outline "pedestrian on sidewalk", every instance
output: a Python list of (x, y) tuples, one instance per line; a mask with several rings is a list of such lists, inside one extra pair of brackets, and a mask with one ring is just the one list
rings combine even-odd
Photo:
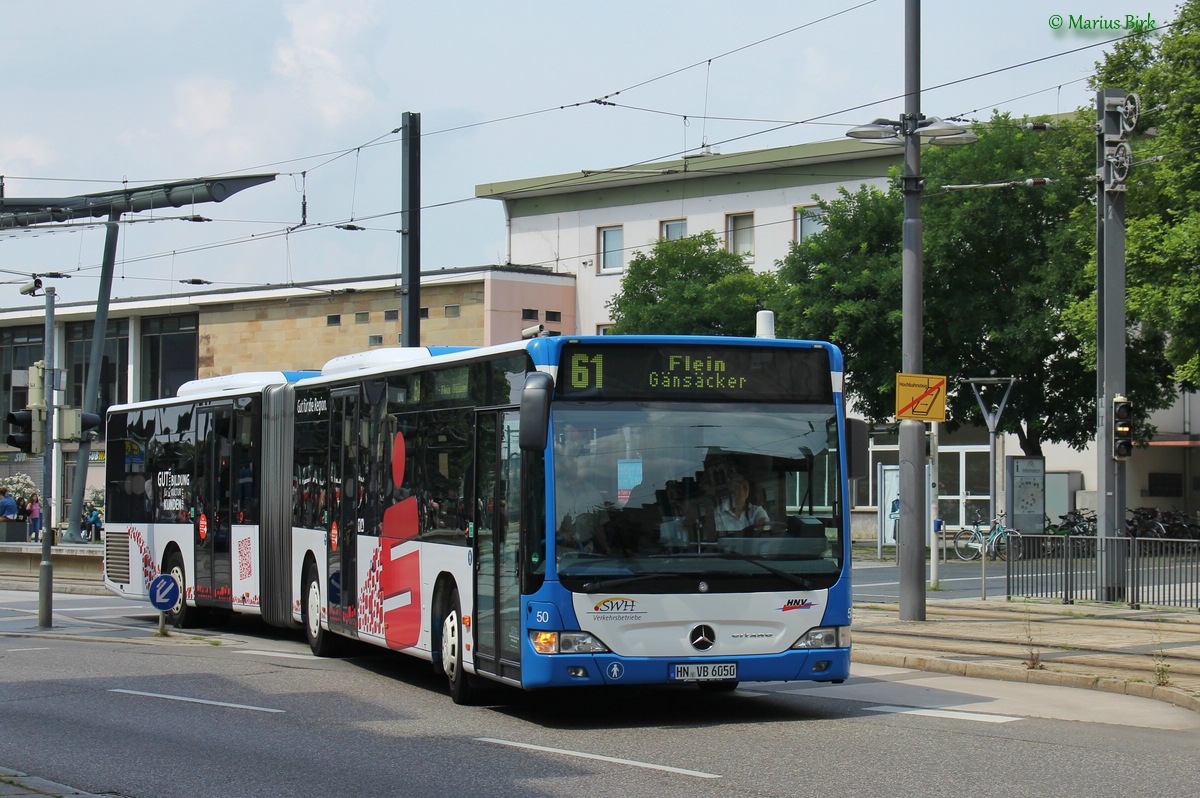
[(0, 518), (9, 521), (17, 520), (19, 512), (17, 502), (9, 495), (7, 486), (0, 486)]
[(42, 528), (42, 510), (40, 502), (40, 498), (37, 493), (32, 493), (27, 506), (29, 522), (30, 538), (32, 542), (39, 542)]

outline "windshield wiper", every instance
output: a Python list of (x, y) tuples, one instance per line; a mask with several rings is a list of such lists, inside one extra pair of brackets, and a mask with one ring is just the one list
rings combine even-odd
[(721, 552), (717, 553), (701, 553), (689, 556), (708, 558), (733, 559), (750, 563), (805, 590), (810, 590), (814, 588), (813, 581), (805, 577), (775, 568), (759, 559), (735, 552)]
[(679, 576), (677, 572), (650, 572), (633, 575), (595, 579), (582, 583), (583, 592), (590, 593), (612, 589), (626, 585), (663, 577)]

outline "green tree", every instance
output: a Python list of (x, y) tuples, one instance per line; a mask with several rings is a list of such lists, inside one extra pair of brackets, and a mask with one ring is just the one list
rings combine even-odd
[(849, 374), (847, 390), (859, 412), (876, 421), (893, 416), (895, 374), (899, 370), (901, 346), (901, 235), (903, 199), (895, 187), (886, 192), (864, 185), (853, 194), (843, 187), (835, 200), (819, 202), (827, 224), (823, 231), (793, 246), (789, 256), (780, 264), (777, 333), (790, 337), (834, 341), (843, 349)]
[[(1143, 110), (1132, 144), (1134, 155), (1127, 197), (1127, 299), (1130, 322), (1163, 332), (1174, 379), (1190, 390), (1200, 386), (1200, 159), (1197, 155), (1200, 102), (1200, 0), (1186, 0), (1178, 7), (1176, 20), (1162, 31), (1121, 40), (1098, 66), (1093, 88), (1115, 88), (1138, 93)], [(1155, 136), (1146, 135), (1153, 127)]]
[(696, 235), (676, 240), (659, 239), (649, 255), (640, 252), (634, 253), (622, 281), (621, 290), (608, 304), (615, 334), (665, 334), (754, 335), (755, 315), (773, 291), (773, 275), (756, 274), (744, 261), (741, 255), (725, 249), (711, 230)]
[[(1094, 344), (1068, 322), (1069, 313), (1093, 297), (1095, 283), (1088, 271), (1094, 239), (1095, 212), (1087, 213), (1094, 190), (1091, 137), (1084, 123), (1067, 123), (1048, 133), (1033, 132), (1004, 114), (978, 128), (979, 141), (972, 146), (931, 150), (924, 155), (924, 371), (951, 377), (948, 405), (951, 425), (983, 422), (974, 394), (964, 385), (953, 391), (954, 380), (995, 375), (1019, 377), (1000, 425), (1004, 431), (1016, 434), (1026, 455), (1041, 455), (1043, 442), (1063, 442), (1081, 449), (1095, 436)], [(847, 353), (847, 391), (860, 411), (876, 422), (894, 416), (894, 382), (900, 363), (900, 321), (902, 193), (895, 184), (886, 192), (866, 188), (822, 204), (829, 224), (823, 232), (796, 245), (779, 267), (785, 301), (780, 332), (797, 337), (829, 337)], [(1130, 391), (1143, 407), (1164, 406), (1169, 400), (1158, 387), (1165, 376), (1160, 337), (1152, 333), (1135, 343), (1130, 372), (1139, 375), (1138, 392)], [(1005, 186), (945, 192), (943, 184), (1001, 185)], [(1048, 185), (1028, 186), (1023, 181), (1051, 177)]]

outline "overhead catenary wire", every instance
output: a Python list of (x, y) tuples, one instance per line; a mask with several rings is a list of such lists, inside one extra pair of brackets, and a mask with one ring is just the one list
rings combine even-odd
[[(611, 98), (702, 65), (711, 66), (712, 61), (801, 30), (826, 20), (872, 4), (875, 0), (870, 0), (818, 19), (649, 79), (631, 85), (590, 100), (533, 111), (465, 125), (424, 132), (422, 137), (523, 118), (566, 108), (590, 104), (625, 108), (643, 112), (688, 117), (659, 109), (643, 108), (612, 102)], [(759, 120), (748, 118), (744, 121), (771, 124), (769, 128), (723, 139), (712, 146), (736, 142), (803, 124), (840, 124), (826, 120), (830, 117), (901, 99), (904, 95), (898, 94), (886, 98), (856, 105), (801, 120)], [(923, 91), (931, 91), (1042, 62), (1054, 58), (1109, 44), (1128, 37), (1122, 36), (1068, 50), (928, 87)], [(361, 155), (363, 149), (393, 143), (389, 138), (401, 132), (401, 128), (395, 128), (366, 142), (347, 149), (275, 162), (271, 165), (294, 163), (320, 157), (327, 159), (312, 168), (321, 168), (343, 158), (352, 152)], [(246, 236), (227, 239), (172, 251), (174, 253), (198, 252), (221, 247), (240, 245), (254, 241), (268, 239), (284, 234), (286, 230), (273, 230)], [(441, 208), (486, 199), (477, 195), (422, 205), (422, 210)], [(609, 170), (615, 173), (620, 169), (646, 164), (684, 154), (684, 150)], [(348, 221), (356, 221), (353, 206), (350, 219), (311, 225), (315, 229), (344, 226)], [(380, 219), (399, 214), (399, 209), (363, 216), (360, 220)], [(165, 257), (165, 252), (136, 257), (122, 262), (133, 263)], [(738, 121), (735, 117), (707, 116), (707, 99), (705, 113), (691, 118)], [(307, 197), (305, 194), (301, 215), (302, 224), (307, 224)], [(560, 181), (549, 181), (531, 189), (551, 187)], [(45, 178), (49, 180), (66, 180), (61, 178)], [(1171, 27), (1169, 22), (1159, 28)], [(298, 174), (306, 175), (309, 169)], [(122, 180), (125, 185), (132, 181)]]

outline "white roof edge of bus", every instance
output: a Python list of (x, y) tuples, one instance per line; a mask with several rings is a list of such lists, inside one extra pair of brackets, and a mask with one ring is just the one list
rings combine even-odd
[(182, 398), (218, 392), (244, 391), (248, 389), (258, 389), (271, 385), (288, 383), (287, 377), (281, 370), (237, 373), (187, 381), (176, 390), (176, 397)]
[(392, 365), (400, 365), (428, 359), (433, 356), (427, 347), (389, 347), (381, 349), (374, 349), (336, 357), (325, 363), (321, 370), (321, 376), (332, 376), (376, 369)]
[[(372, 350), (334, 358), (327, 363), (318, 377), (308, 377), (297, 382), (301, 385), (310, 385), (319, 380), (358, 373), (373, 372), (383, 373), (397, 367), (416, 363), (436, 357), (425, 347), (392, 347)], [(479, 347), (469, 347), (460, 351), (436, 356), (439, 362), (448, 363), (473, 360), (491, 354), (524, 350), (529, 341), (524, 340)]]

